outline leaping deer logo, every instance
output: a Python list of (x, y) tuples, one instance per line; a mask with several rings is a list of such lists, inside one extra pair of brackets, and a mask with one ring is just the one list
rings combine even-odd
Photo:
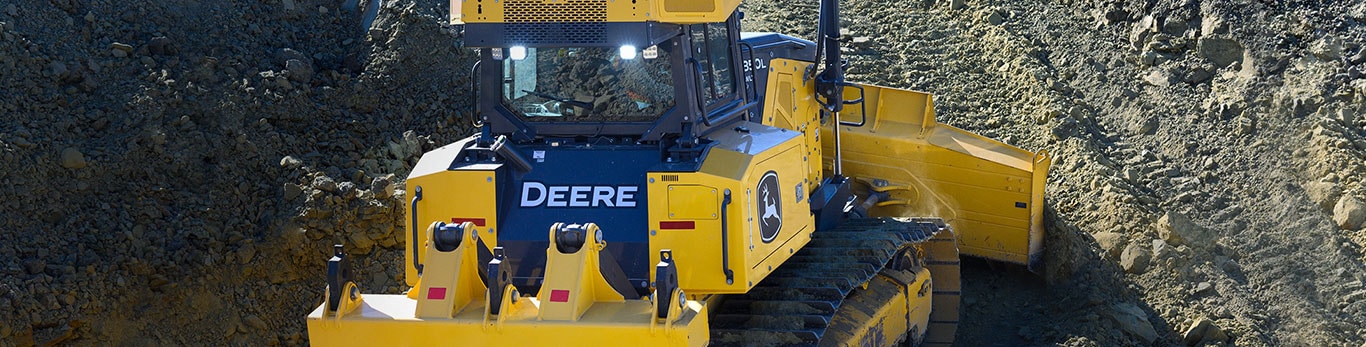
[(765, 211), (762, 219), (766, 220), (771, 217), (780, 219), (777, 213), (776, 203), (776, 199), (772, 198), (770, 194), (770, 190), (768, 187), (764, 187), (763, 193), (764, 197), (764, 209)]
[(768, 171), (760, 180), (756, 188), (762, 201), (758, 202), (759, 211), (761, 216), (760, 221), (760, 231), (761, 241), (765, 243), (771, 242), (777, 237), (782, 225), (781, 196), (780, 186), (776, 172), (772, 171)]

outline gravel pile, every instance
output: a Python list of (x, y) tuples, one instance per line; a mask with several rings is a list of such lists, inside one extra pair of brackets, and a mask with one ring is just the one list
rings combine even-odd
[[(965, 265), (964, 320), (958, 339), (965, 344), (1164, 345), (1233, 343), (1237, 345), (1361, 345), (1366, 339), (1366, 268), (1363, 264), (1366, 136), (1366, 4), (1344, 1), (1243, 2), (1233, 1), (956, 1), (846, 2), (845, 12), (852, 80), (935, 93), (940, 121), (1032, 150), (1048, 149), (1056, 160), (1047, 186), (1048, 268), (1040, 277), (982, 262)], [(783, 2), (747, 1), (747, 27), (813, 36), (816, 1)]]
[(369, 292), (400, 292), (402, 260), (402, 179), (420, 153), (468, 134), (471, 103), (466, 92), (473, 53), (455, 47), (460, 38), (444, 23), (445, 1), (385, 1), (372, 25), (363, 28), (364, 1), (353, 11), (337, 1), (310, 0), (133, 2), (100, 0), (0, 2), (0, 115), (0, 314), (0, 346), (69, 343), (108, 345), (304, 344), (304, 316), (321, 301), (324, 268), (331, 244), (344, 242), (355, 255), (362, 286)]

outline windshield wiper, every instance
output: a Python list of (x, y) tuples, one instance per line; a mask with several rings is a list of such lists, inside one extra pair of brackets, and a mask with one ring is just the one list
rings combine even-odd
[(547, 94), (541, 93), (536, 92), (528, 90), (523, 90), (521, 91), (535, 96), (544, 98), (565, 103), (588, 110), (593, 110), (594, 106), (592, 103), (574, 100)]

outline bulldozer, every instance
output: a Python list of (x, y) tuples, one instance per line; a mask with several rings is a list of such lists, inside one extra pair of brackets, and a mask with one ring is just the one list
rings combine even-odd
[(464, 27), (464, 45), (479, 50), (479, 60), (471, 69), (477, 131), (469, 137), (424, 153), (407, 177), (404, 276), (409, 289), (403, 294), (362, 294), (342, 244), (328, 261), (323, 302), (307, 316), (308, 338), (315, 345), (813, 345), (952, 345), (959, 317), (960, 254), (1037, 269), (1042, 264), (1044, 183), (1051, 160), (1045, 152), (1031, 152), (938, 122), (931, 94), (846, 81), (838, 0), (820, 0), (817, 39), (810, 41), (782, 34), (741, 32), (740, 0), (452, 0), (450, 23)]

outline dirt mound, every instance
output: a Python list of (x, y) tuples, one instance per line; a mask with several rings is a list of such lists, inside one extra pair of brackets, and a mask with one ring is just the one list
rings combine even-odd
[[(1363, 289), (1362, 231), (1359, 223), (1366, 144), (1366, 108), (1366, 64), (1366, 6), (1350, 2), (1247, 3), (1226, 1), (1191, 2), (1077, 1), (929, 1), (921, 2), (848, 2), (844, 10), (853, 80), (933, 92), (942, 121), (1033, 150), (1049, 150), (1056, 159), (1048, 187), (1048, 271), (1040, 278), (991, 264), (968, 265), (965, 277), (965, 319), (959, 340), (970, 345), (1058, 343), (1076, 345), (1235, 343), (1239, 345), (1334, 344), (1360, 345), (1366, 337), (1366, 293)], [(812, 36), (816, 3), (746, 2), (747, 27)]]
[(328, 243), (345, 242), (356, 254), (364, 288), (397, 293), (402, 282), (384, 269), (401, 268), (401, 187), (400, 179), (423, 150), (466, 134), (471, 102), (466, 96), (471, 53), (453, 46), (459, 38), (444, 26), (445, 2), (386, 2), (371, 26), (362, 28), (364, 3), (352, 10), (335, 2), (306, 0), (132, 3), (106, 0), (0, 3), (0, 88), (8, 96), (0, 101), (0, 231), (0, 345), (70, 342), (120, 345), (301, 344), (304, 340), (303, 316), (319, 302)]

